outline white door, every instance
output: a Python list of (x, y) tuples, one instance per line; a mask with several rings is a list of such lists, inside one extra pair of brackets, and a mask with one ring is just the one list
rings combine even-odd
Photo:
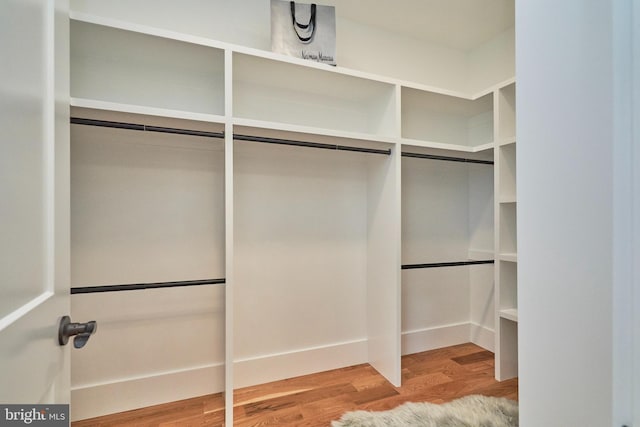
[(44, 404), (69, 402), (69, 346), (58, 345), (58, 323), (69, 311), (69, 106), (68, 7), (64, 1), (50, 0), (0, 0), (0, 399), (0, 403)]

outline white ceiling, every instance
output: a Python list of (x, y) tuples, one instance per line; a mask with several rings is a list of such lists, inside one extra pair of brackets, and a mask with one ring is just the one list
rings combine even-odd
[(317, 4), (334, 5), (339, 16), (363, 23), (373, 25), (452, 48), (464, 50), (469, 50), (487, 41), (506, 30), (514, 26), (514, 0), (320, 0)]

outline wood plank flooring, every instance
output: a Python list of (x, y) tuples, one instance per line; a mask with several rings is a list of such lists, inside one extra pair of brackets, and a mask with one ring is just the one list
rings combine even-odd
[[(393, 387), (368, 364), (364, 364), (236, 390), (234, 396), (234, 425), (239, 427), (260, 426), (329, 426), (331, 421), (339, 418), (344, 412), (358, 409), (371, 410), (386, 410), (408, 401), (425, 401), (441, 403), (470, 394), (480, 394), (518, 399), (518, 383), (516, 379), (500, 382), (494, 381), (494, 357), (492, 353), (470, 343), (404, 356), (402, 360), (402, 387)], [(216, 394), (71, 423), (73, 427), (132, 426), (182, 426), (224, 426), (224, 403), (222, 394)]]

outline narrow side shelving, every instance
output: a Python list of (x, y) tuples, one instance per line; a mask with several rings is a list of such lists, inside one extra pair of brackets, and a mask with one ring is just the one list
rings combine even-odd
[(495, 333), (496, 355), (495, 376), (499, 381), (518, 376), (518, 338), (517, 269), (517, 206), (516, 157), (516, 122), (515, 105), (516, 87), (514, 82), (494, 91), (496, 140), (495, 157), (495, 192), (496, 196), (495, 227), (496, 238), (495, 243), (497, 257), (494, 268), (495, 286)]

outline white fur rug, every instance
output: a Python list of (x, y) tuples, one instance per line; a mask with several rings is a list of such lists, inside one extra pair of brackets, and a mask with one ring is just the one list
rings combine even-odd
[(518, 427), (518, 403), (509, 399), (472, 395), (443, 404), (421, 403), (406, 403), (388, 411), (375, 412), (363, 411), (356, 411), (345, 413), (340, 420), (332, 422), (332, 427), (380, 427), (399, 426), (432, 427)]

